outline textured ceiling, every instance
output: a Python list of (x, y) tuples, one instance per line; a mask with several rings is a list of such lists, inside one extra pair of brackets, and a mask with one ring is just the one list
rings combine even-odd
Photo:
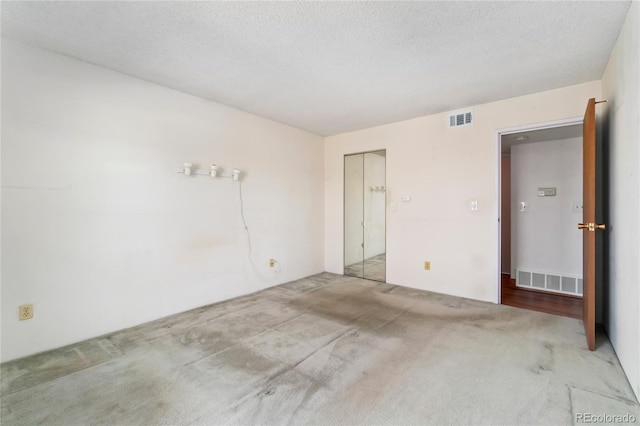
[[(574, 138), (582, 138), (582, 124), (577, 125), (571, 125), (531, 131), (525, 131), (517, 133), (508, 134), (501, 136), (502, 155), (507, 155), (511, 153), (511, 146), (530, 143), (546, 142)], [(520, 136), (524, 136), (527, 140), (516, 140)]]
[(297, 127), (324, 136), (598, 79), (602, 74), (631, 2), (188, 2), (1, 2), (3, 35)]

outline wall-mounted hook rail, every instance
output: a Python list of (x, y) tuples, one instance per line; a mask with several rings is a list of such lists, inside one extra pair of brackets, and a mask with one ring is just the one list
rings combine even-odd
[(220, 168), (216, 164), (212, 164), (209, 171), (194, 168), (192, 163), (185, 162), (182, 168), (178, 169), (176, 172), (180, 174), (184, 174), (186, 176), (194, 175), (197, 176), (208, 176), (214, 178), (230, 178), (237, 181), (240, 180), (241, 175), (242, 171), (234, 167), (231, 172), (219, 172)]

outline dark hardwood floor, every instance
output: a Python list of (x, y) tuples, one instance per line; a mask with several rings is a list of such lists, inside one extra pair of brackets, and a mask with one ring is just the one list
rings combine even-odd
[(510, 306), (574, 318), (578, 319), (582, 319), (582, 298), (520, 288), (515, 286), (515, 280), (510, 278), (509, 274), (502, 274), (501, 286), (502, 292), (501, 299), (501, 303)]

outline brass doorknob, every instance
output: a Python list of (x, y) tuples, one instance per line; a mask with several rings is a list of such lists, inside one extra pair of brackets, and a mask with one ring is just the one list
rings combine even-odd
[(605, 230), (606, 229), (606, 225), (605, 224), (601, 224), (589, 223), (585, 224), (579, 223), (578, 225), (578, 229), (589, 229), (587, 230), (593, 232), (597, 229), (601, 230)]

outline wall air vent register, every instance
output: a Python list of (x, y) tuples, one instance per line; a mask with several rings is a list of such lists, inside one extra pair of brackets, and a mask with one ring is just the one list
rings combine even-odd
[(472, 111), (467, 111), (465, 112), (457, 113), (449, 115), (449, 128), (458, 127), (469, 125), (471, 125), (473, 120)]
[(583, 282), (582, 277), (568, 274), (558, 274), (517, 269), (516, 274), (516, 286), (519, 287), (531, 288), (543, 291), (581, 296), (583, 295)]

